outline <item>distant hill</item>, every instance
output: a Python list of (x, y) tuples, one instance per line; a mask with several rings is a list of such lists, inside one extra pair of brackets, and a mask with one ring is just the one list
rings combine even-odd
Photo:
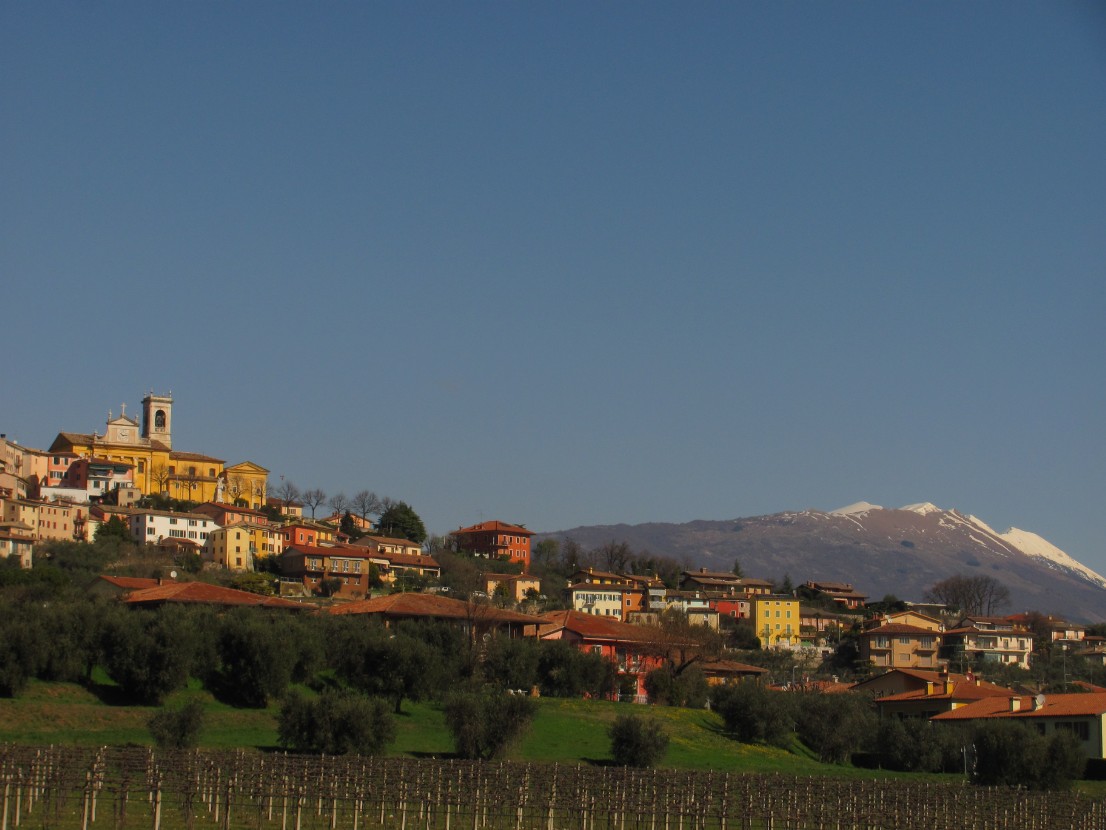
[(778, 580), (787, 573), (797, 585), (807, 580), (849, 582), (875, 600), (891, 593), (904, 600), (921, 601), (929, 586), (957, 573), (992, 576), (1010, 589), (1011, 603), (1004, 613), (1036, 610), (1082, 622), (1106, 621), (1106, 579), (1035, 534), (1013, 528), (1001, 534), (973, 516), (923, 503), (892, 510), (863, 502), (829, 512), (807, 510), (721, 521), (695, 521), (683, 524), (656, 523), (581, 527), (537, 536), (541, 538), (571, 538), (589, 550), (612, 540), (629, 544), (633, 549), (671, 556), (694, 568), (729, 571), (738, 560), (746, 576)]

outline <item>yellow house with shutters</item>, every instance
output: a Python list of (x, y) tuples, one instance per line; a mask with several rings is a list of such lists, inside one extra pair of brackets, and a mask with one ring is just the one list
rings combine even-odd
[(797, 598), (785, 595), (765, 594), (750, 597), (752, 619), (755, 625), (755, 632), (760, 640), (762, 649), (775, 648), (798, 648), (801, 642), (799, 602)]

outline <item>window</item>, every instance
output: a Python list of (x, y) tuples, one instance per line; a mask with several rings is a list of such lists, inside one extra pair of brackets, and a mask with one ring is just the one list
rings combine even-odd
[(1062, 730), (1071, 732), (1077, 738), (1082, 741), (1089, 741), (1089, 726), (1087, 722), (1083, 721), (1059, 721), (1054, 725), (1057, 731)]
[(901, 636), (899, 639), (899, 643), (902, 645), (909, 645), (911, 641), (909, 636)]

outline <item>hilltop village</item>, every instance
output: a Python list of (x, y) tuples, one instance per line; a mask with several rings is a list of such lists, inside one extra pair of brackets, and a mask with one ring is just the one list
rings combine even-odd
[[(173, 398), (151, 392), (142, 399), (140, 416), (110, 413), (103, 432), (60, 432), (47, 449), (31, 449), (0, 435), (0, 548), (7, 568), (32, 569), (51, 556), (52, 545), (116, 538), (158, 562), (155, 573), (104, 573), (89, 590), (112, 596), (137, 609), (180, 603), (363, 615), (387, 625), (406, 620), (447, 621), (476, 636), (562, 640), (581, 652), (607, 660), (618, 680), (602, 695), (646, 704), (667, 695), (657, 673), (677, 677), (691, 665), (708, 686), (751, 680), (764, 686), (830, 692), (854, 689), (871, 693), (882, 713), (967, 721), (1003, 716), (1029, 720), (1041, 729), (1073, 731), (1090, 757), (1106, 758), (1106, 690), (1084, 684), (1089, 694), (1069, 695), (1068, 663), (1100, 670), (1106, 663), (1104, 632), (1038, 613), (997, 616), (995, 585), (945, 585), (947, 602), (908, 602), (892, 596), (874, 600), (848, 582), (773, 580), (743, 575), (738, 562), (730, 573), (689, 568), (662, 557), (639, 556), (613, 541), (605, 550), (587, 552), (553, 538), (534, 542), (535, 533), (516, 521), (486, 520), (431, 539), (411, 506), (364, 491), (350, 497), (300, 489), (252, 460), (234, 462), (173, 447)], [(1065, 661), (1059, 691), (1031, 671), (1042, 659), (1055, 666), (1059, 654)]]

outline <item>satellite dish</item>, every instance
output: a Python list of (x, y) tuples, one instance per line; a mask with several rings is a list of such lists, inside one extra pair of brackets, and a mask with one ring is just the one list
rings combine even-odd
[(177, 572), (173, 569), (170, 573), (170, 578), (175, 579), (177, 578)]
[(1044, 706), (1045, 700), (1045, 695), (1042, 693), (1038, 693), (1034, 699), (1035, 708), (1040, 708)]

